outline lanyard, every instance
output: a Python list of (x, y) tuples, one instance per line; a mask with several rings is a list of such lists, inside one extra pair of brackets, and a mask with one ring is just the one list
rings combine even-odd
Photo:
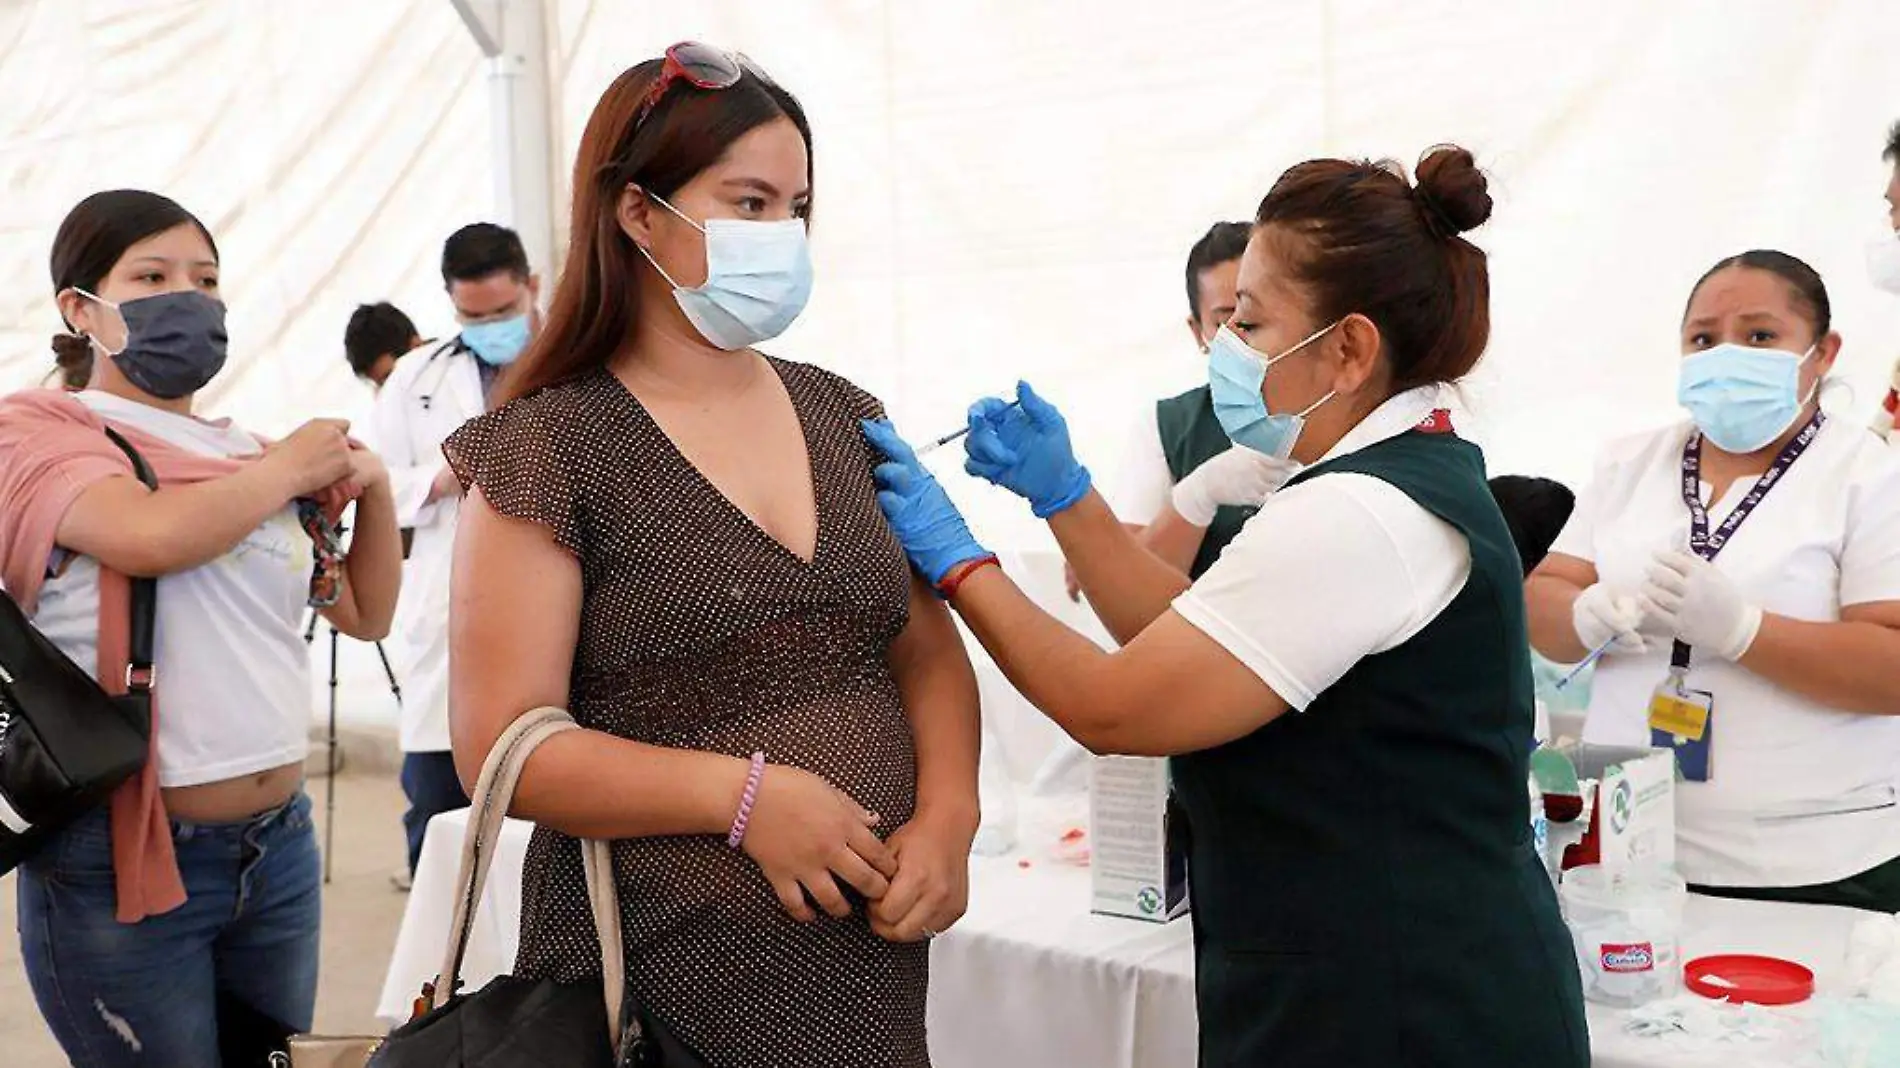
[[(1690, 549), (1703, 560), (1712, 562), (1745, 522), (1812, 443), (1827, 418), (1818, 410), (1803, 428), (1779, 453), (1765, 472), (1757, 478), (1753, 486), (1714, 532), (1710, 531), (1708, 513), (1701, 500), (1700, 471), (1702, 434), (1693, 430), (1683, 449), (1681, 464), (1681, 494), (1690, 516)], [(1687, 673), (1691, 660), (1691, 648), (1679, 640), (1673, 644), (1671, 665), (1676, 673)]]

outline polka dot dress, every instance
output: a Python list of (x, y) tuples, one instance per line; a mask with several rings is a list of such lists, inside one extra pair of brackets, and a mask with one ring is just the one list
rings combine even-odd
[[(582, 726), (650, 744), (747, 756), (755, 751), (822, 776), (883, 817), (881, 832), (903, 826), (915, 808), (915, 765), (910, 728), (885, 653), (907, 622), (909, 570), (874, 500), (871, 454), (856, 421), (882, 414), (876, 400), (838, 377), (808, 366), (773, 361), (802, 420), (812, 465), (819, 524), (815, 559), (808, 565), (748, 519), (686, 460), (619, 380), (603, 372), (538, 392), (467, 424), (445, 447), (458, 474), (504, 514), (544, 524), (583, 564), (584, 598), (570, 709)], [(612, 849), (627, 940), (628, 991), (717, 1068), (906, 1068), (929, 1065), (925, 1039), (926, 946), (889, 944), (873, 935), (861, 907), (847, 920), (792, 921), (751, 858), (711, 836), (625, 840)], [(600, 958), (574, 839), (538, 828), (527, 857), (517, 975), (573, 980), (598, 973)]]

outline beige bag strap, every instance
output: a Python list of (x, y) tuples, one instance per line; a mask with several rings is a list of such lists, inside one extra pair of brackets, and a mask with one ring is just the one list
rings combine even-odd
[[(559, 733), (580, 728), (564, 710), (543, 706), (521, 716), (504, 731), (489, 752), (473, 792), (456, 886), (457, 894), (450, 925), (451, 939), (435, 985), (432, 1007), (440, 1009), (457, 990), (475, 913), (518, 780), (529, 756), (543, 741)], [(621, 1035), (625, 973), (621, 922), (608, 842), (582, 839), (581, 844), (587, 891), (602, 949), (604, 1001), (611, 1040), (618, 1055)]]

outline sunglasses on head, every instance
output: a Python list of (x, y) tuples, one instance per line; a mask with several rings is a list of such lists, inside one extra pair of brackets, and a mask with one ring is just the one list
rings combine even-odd
[(634, 118), (632, 129), (637, 129), (675, 83), (682, 82), (701, 90), (715, 91), (730, 88), (738, 83), (748, 72), (766, 82), (772, 81), (745, 55), (697, 42), (683, 41), (670, 46), (665, 52), (663, 66)]

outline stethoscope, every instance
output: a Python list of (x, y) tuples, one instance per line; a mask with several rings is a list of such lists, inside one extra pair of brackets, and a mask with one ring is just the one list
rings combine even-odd
[[(437, 364), (438, 357), (445, 355), (452, 356), (468, 350), (459, 335), (440, 344), (426, 357), (423, 371), (418, 374), (418, 379), (429, 373), (431, 366)], [(432, 410), (433, 399), (440, 389), (452, 364), (451, 360), (443, 360), (435, 370), (435, 376), (427, 391), (417, 396), (424, 411)], [(416, 387), (412, 383), (411, 392)]]

